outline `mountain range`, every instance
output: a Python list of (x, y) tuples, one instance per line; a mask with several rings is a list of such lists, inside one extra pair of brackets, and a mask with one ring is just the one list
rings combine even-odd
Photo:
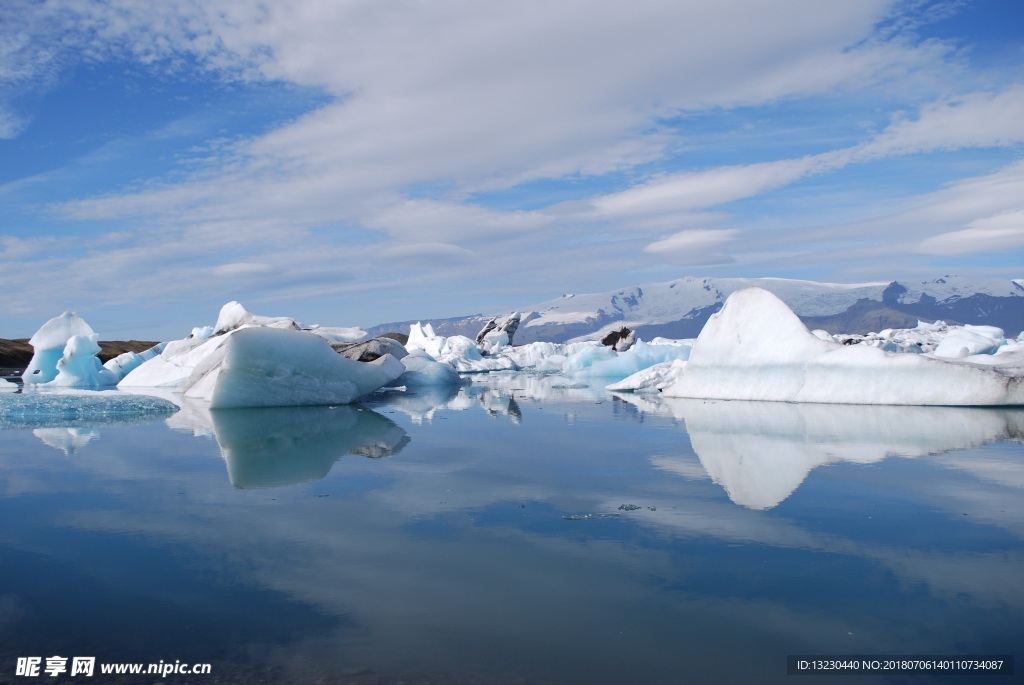
[[(596, 340), (609, 331), (624, 326), (637, 331), (638, 337), (648, 340), (658, 336), (673, 338), (695, 338), (711, 315), (719, 310), (730, 293), (746, 287), (759, 286), (779, 296), (811, 329), (823, 329), (833, 333), (868, 333), (890, 328), (913, 328), (919, 321), (990, 325), (1002, 328), (1008, 336), (1015, 337), (1024, 330), (1024, 280), (978, 280), (949, 275), (929, 281), (901, 281), (843, 284), (773, 278), (708, 278), (686, 277), (671, 281), (631, 286), (610, 292), (585, 294), (566, 294), (551, 300), (518, 308), (523, 317), (514, 342)], [(478, 314), (429, 321), (437, 334), (475, 336), (493, 317)], [(386, 323), (366, 329), (370, 336), (391, 332), (407, 332), (412, 321)]]

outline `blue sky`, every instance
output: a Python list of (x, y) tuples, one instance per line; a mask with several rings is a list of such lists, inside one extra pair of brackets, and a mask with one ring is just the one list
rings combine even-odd
[(522, 1), (304, 0), (285, 2), (93, 0), (7, 0), (0, 16), (0, 337), (24, 337), (65, 309), (76, 310), (105, 338), (173, 339), (214, 320), (221, 304), (234, 299), (258, 313), (342, 326), (503, 311), (571, 292), (592, 292), (686, 276), (774, 276), (845, 282), (937, 277), (948, 273), (987, 278), (1024, 278), (1024, 5), (1018, 0), (744, 0)]

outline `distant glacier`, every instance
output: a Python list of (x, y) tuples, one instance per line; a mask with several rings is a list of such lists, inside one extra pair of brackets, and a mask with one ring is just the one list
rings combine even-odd
[[(908, 280), (845, 284), (774, 278), (709, 278), (687, 277), (671, 281), (632, 286), (610, 292), (564, 295), (544, 302), (516, 307), (523, 317), (515, 342), (595, 340), (623, 325), (636, 331), (639, 338), (696, 338), (710, 316), (720, 310), (730, 293), (749, 287), (759, 287), (773, 293), (786, 303), (810, 329), (821, 329), (833, 333), (868, 333), (890, 328), (913, 328), (919, 320), (998, 326), (1013, 336), (1024, 330), (1024, 279), (987, 280), (969, 279), (951, 275), (927, 281)], [(483, 314), (428, 320), (437, 334), (474, 336), (491, 318)], [(393, 331), (405, 332), (414, 321), (384, 323), (366, 329), (370, 337)]]

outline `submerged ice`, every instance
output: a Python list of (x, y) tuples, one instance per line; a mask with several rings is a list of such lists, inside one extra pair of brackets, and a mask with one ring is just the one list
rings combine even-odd
[(97, 392), (66, 390), (41, 391), (37, 392), (0, 394), (0, 429), (17, 428), (69, 428), (95, 425), (104, 423), (133, 421), (169, 415), (177, 411), (177, 406), (172, 402), (156, 397), (130, 395), (111, 390)]

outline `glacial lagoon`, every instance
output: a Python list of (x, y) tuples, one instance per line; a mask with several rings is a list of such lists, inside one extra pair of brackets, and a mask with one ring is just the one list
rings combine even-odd
[(557, 377), (490, 373), (461, 388), (380, 392), (355, 406), (210, 411), (199, 401), (168, 415), (153, 407), (136, 415), (92, 413), (15, 417), (0, 424), (0, 682), (140, 682), (102, 676), (16, 677), (19, 657), (94, 656), (97, 663), (210, 663), (211, 675), (151, 677), (146, 682), (331, 683), (843, 683), (1020, 682), (1023, 664), (1012, 675), (787, 675), (788, 655), (1015, 655), (1024, 643), (1024, 410), (853, 406), (671, 400), (649, 395), (617, 395)]

